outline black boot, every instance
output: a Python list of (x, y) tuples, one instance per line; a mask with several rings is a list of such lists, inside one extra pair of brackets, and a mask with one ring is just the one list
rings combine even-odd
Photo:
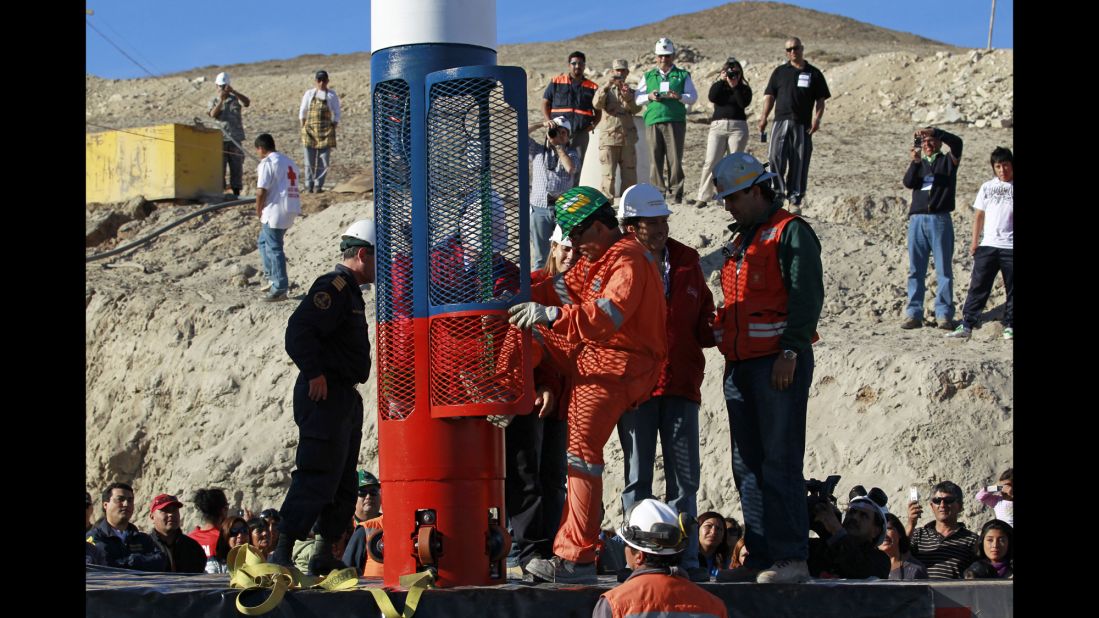
[(340, 560), (334, 557), (332, 552), (333, 546), (333, 542), (321, 535), (318, 535), (314, 548), (314, 556), (309, 560), (308, 571), (309, 575), (317, 576), (328, 575), (332, 570), (347, 568), (347, 565)]
[(282, 533), (280, 535), (275, 549), (269, 557), (268, 562), (274, 564), (286, 567), (293, 567), (293, 560), (292, 556), (295, 540), (290, 534)]

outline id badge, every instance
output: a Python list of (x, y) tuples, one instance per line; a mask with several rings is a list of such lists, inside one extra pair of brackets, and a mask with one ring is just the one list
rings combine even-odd
[(659, 92), (664, 93), (666, 93), (670, 91), (670, 82), (666, 81), (662, 81), (660, 84)]
[(798, 88), (809, 88), (810, 82), (811, 74), (807, 72), (805, 73), (800, 73), (798, 77)]

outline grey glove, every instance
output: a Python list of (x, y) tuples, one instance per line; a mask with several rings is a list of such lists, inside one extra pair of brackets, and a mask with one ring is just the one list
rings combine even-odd
[(557, 307), (548, 307), (535, 302), (525, 302), (514, 305), (508, 309), (510, 323), (520, 328), (530, 329), (537, 324), (542, 324), (551, 325), (559, 316), (561, 310)]

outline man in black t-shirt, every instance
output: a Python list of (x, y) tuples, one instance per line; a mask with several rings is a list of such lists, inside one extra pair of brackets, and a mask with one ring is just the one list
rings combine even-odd
[(764, 107), (759, 124), (759, 132), (765, 132), (771, 109), (775, 107), (775, 121), (769, 149), (770, 171), (777, 173), (776, 186), (792, 205), (798, 206), (805, 195), (809, 165), (812, 152), (812, 134), (819, 130), (826, 100), (831, 96), (823, 73), (803, 59), (803, 46), (799, 38), (793, 37), (786, 41), (785, 48), (788, 62), (774, 69), (764, 92)]

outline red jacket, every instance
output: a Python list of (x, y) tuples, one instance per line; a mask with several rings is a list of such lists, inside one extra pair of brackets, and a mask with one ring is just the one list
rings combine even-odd
[(679, 615), (720, 618), (728, 618), (728, 613), (725, 604), (721, 599), (691, 582), (684, 575), (671, 575), (664, 569), (643, 566), (622, 584), (603, 594), (596, 607), (593, 616), (611, 616), (615, 618)]
[[(784, 227), (796, 217), (784, 209), (779, 209), (762, 225), (740, 259), (735, 256), (727, 258), (722, 269), (721, 279), (724, 296), (724, 308), (720, 311), (714, 328), (718, 341), (718, 347), (728, 360), (737, 361), (777, 354), (782, 351), (779, 342), (786, 327), (788, 296), (779, 261), (778, 250)], [(740, 243), (742, 236), (738, 234), (733, 243)], [(814, 333), (812, 342), (820, 338)]]
[[(716, 345), (713, 332), (713, 325), (715, 308), (712, 294), (706, 282), (700, 265), (697, 251), (669, 237), (666, 245), (670, 267), (670, 292), (667, 298), (667, 320), (668, 356), (651, 396), (670, 395), (682, 397), (701, 404), (700, 387), (704, 377), (705, 361), (702, 349)], [(657, 257), (658, 269), (664, 268)]]

